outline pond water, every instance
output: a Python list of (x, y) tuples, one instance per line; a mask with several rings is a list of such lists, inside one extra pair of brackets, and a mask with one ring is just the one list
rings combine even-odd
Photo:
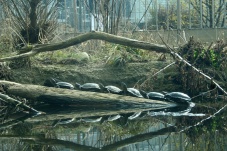
[(194, 103), (187, 105), (163, 109), (155, 108), (150, 109), (148, 108), (138, 109), (140, 108), (122, 109), (89, 108), (62, 106), (63, 107), (49, 106), (44, 105), (37, 107), (38, 110), (46, 112), (48, 114), (29, 117), (18, 114), (11, 118), (14, 120), (1, 124), (0, 150), (6, 151), (22, 150), (47, 151), (73, 151), (77, 150), (82, 151), (96, 150), (111, 151), (179, 151), (192, 151), (190, 150), (199, 151), (227, 151), (227, 122), (226, 99), (221, 99), (209, 102), (205, 99), (201, 100), (193, 100)]

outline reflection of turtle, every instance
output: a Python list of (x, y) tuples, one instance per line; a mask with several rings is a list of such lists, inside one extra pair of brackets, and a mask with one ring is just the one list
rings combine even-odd
[(191, 101), (191, 99), (187, 94), (180, 92), (171, 92), (166, 94), (165, 93), (165, 97), (168, 101), (172, 101), (178, 103), (186, 103)]
[(142, 90), (140, 90), (140, 92), (143, 96), (143, 97), (154, 100), (165, 100), (165, 98), (164, 94), (163, 94), (159, 92), (148, 92), (148, 93)]
[(78, 121), (80, 122), (93, 123), (100, 122), (102, 119), (102, 117), (98, 117), (100, 118), (82, 118)]
[(127, 118), (130, 120), (132, 120), (140, 116), (142, 112), (140, 111), (138, 112), (136, 112), (132, 115)]
[(70, 89), (74, 89), (74, 86), (71, 84), (67, 82), (57, 82), (56, 85), (56, 87), (61, 88)]
[(122, 116), (118, 114), (117, 115), (111, 116), (106, 120), (108, 121), (114, 121), (120, 118)]
[(125, 95), (127, 95), (137, 97), (142, 97), (140, 98), (144, 97), (140, 94), (139, 90), (138, 90), (134, 88), (127, 88), (127, 85), (126, 84), (122, 82), (123, 90)]
[(78, 83), (76, 83), (76, 85), (80, 90), (87, 91), (100, 92), (101, 90), (100, 86), (98, 84), (94, 83), (86, 83), (82, 85), (81, 85)]
[(76, 119), (74, 118), (64, 118), (66, 119), (62, 119), (54, 121), (55, 122), (51, 125), (54, 127), (57, 125), (61, 125), (70, 123), (74, 121)]
[(104, 87), (103, 86), (103, 91), (106, 92), (112, 93), (115, 94), (123, 94), (123, 91), (119, 88), (115, 86), (109, 85)]

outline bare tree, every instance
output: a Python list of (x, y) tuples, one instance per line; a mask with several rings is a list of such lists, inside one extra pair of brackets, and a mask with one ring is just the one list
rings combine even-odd
[(57, 3), (59, 3), (55, 0), (4, 0), (0, 0), (0, 4), (3, 6), (4, 12), (6, 15), (6, 17), (10, 19), (12, 27), (16, 32), (17, 38), (17, 40), (19, 35), (20, 39), (15, 42), (19, 43), (17, 42), (36, 43), (41, 42), (41, 39), (50, 39), (51, 37), (51, 33), (56, 29), (57, 25), (56, 17)]
[[(99, 22), (101, 21), (103, 25), (103, 31), (109, 33), (113, 34), (117, 34), (118, 30), (118, 28), (121, 22), (122, 12), (123, 7), (122, 6), (124, 2), (125, 4), (125, 0), (92, 0), (94, 1), (90, 0), (94, 3), (87, 4), (86, 0), (85, 3), (86, 6), (90, 5), (94, 5), (96, 7), (90, 7), (90, 9), (92, 8), (93, 10), (90, 10), (90, 11), (94, 17), (95, 17), (97, 22)], [(100, 14), (100, 16), (98, 15), (96, 14)]]
[(203, 12), (200, 12), (200, 8), (199, 1), (197, 0), (191, 0), (190, 3), (193, 7), (198, 13), (202, 13), (203, 19), (203, 24), (208, 27), (212, 28), (214, 26), (223, 27), (224, 25), (224, 19), (226, 16), (226, 14), (224, 14), (225, 4), (225, 0), (208, 0), (202, 1)]

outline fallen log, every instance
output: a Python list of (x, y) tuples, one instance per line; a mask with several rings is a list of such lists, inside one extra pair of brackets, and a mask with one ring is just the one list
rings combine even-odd
[(25, 84), (21, 84), (13, 82), (8, 81), (0, 80), (0, 84), (4, 85), (5, 88), (6, 86), (6, 92), (9, 96), (9, 94), (22, 97), (28, 99), (28, 100), (41, 101), (50, 104), (61, 105), (65, 105), (88, 106), (104, 106), (102, 107), (113, 106), (122, 108), (135, 107), (140, 107), (144, 108), (157, 107), (173, 107), (177, 104), (168, 102), (153, 100), (142, 98), (133, 97), (106, 93), (91, 92), (76, 90), (65, 89), (48, 87), (37, 85)]
[(9, 61), (22, 58), (30, 57), (42, 52), (53, 51), (54, 51), (66, 48), (71, 46), (76, 45), (89, 40), (102, 40), (113, 43), (141, 49), (150, 50), (148, 51), (153, 51), (161, 53), (169, 53), (169, 49), (164, 45), (161, 45), (148, 42), (140, 41), (133, 39), (128, 38), (110, 34), (102, 32), (98, 32), (94, 31), (93, 32), (85, 33), (65, 41), (57, 43), (51, 44), (44, 44), (32, 46), (29, 46), (23, 49), (27, 50), (24, 53), (13, 56), (2, 58), (0, 58), (0, 62)]

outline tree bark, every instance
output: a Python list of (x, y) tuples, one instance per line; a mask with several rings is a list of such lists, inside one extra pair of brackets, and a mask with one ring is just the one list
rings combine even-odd
[(99, 40), (103, 40), (109, 42), (118, 44), (132, 47), (153, 51), (160, 53), (166, 53), (170, 52), (168, 48), (167, 47), (163, 45), (155, 44), (147, 42), (141, 41), (136, 40), (114, 35), (102, 32), (97, 32), (93, 31), (93, 32), (86, 33), (73, 38), (62, 42), (52, 44), (36, 45), (30, 49), (32, 51), (14, 56), (4, 58), (0, 58), (0, 62), (13, 60), (16, 59), (30, 57), (42, 52), (53, 51), (66, 48), (71, 46), (76, 45), (89, 40), (95, 39)]
[(177, 105), (176, 104), (168, 102), (153, 100), (142, 98), (133, 97), (121, 95), (112, 94), (108, 93), (90, 92), (86, 91), (75, 90), (56, 88), (42, 86), (36, 85), (25, 84), (21, 84), (13, 82), (0, 80), (0, 84), (3, 84), (6, 88), (7, 86), (6, 93), (9, 94), (14, 95), (29, 99), (36, 101), (41, 101), (49, 104), (66, 105), (72, 105), (85, 106), (83, 105), (92, 106), (102, 106), (106, 107), (109, 106), (113, 106), (121, 108), (135, 107), (148, 108), (154, 107), (161, 108), (173, 107)]

